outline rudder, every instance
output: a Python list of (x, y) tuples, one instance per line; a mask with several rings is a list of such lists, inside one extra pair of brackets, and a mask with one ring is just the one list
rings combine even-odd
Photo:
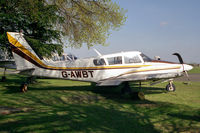
[(44, 65), (36, 54), (24, 38), (22, 33), (11, 32), (7, 32), (7, 36), (9, 41), (11, 45), (12, 51), (15, 61), (17, 69), (18, 70), (23, 70), (35, 68), (37, 66), (39, 66)]

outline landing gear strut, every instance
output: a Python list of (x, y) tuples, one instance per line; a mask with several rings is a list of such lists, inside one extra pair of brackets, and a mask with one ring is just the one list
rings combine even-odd
[(28, 77), (26, 81), (25, 83), (24, 81), (21, 85), (20, 90), (22, 92), (27, 92), (28, 90), (28, 84), (36, 82), (35, 81), (36, 77)]
[[(122, 95), (127, 94), (129, 94), (130, 95), (132, 99), (137, 100), (144, 100), (145, 98), (144, 93), (140, 91), (138, 92), (132, 92), (131, 88), (129, 84), (129, 82), (124, 82), (124, 85), (122, 89), (121, 88), (121, 93)], [(139, 87), (141, 90), (141, 83), (140, 81)]]
[(173, 80), (171, 80), (170, 80), (168, 85), (167, 83), (166, 90), (166, 91), (170, 92), (174, 92), (176, 89), (174, 83), (173, 85)]
[(22, 84), (20, 88), (21, 93), (22, 92), (26, 92), (28, 87), (28, 84), (26, 83), (22, 83)]
[(129, 82), (124, 82), (124, 85), (122, 89), (121, 88), (121, 93), (122, 95), (128, 93), (128, 94), (132, 93), (131, 87), (129, 86)]
[(1, 82), (5, 82), (6, 80), (6, 75), (5, 77), (6, 73), (6, 68), (4, 68), (4, 73), (2, 77)]

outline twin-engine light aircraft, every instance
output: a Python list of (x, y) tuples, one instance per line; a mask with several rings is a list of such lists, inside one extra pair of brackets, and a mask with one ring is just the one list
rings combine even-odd
[[(17, 69), (22, 74), (27, 74), (25, 75), (44, 77), (57, 78), (69, 80), (74, 80), (92, 82), (96, 83), (97, 86), (117, 86), (121, 84), (121, 83), (125, 83), (125, 87), (122, 88), (123, 92), (127, 87), (130, 88), (128, 82), (132, 81), (139, 82), (150, 80), (153, 81), (167, 80), (182, 76), (184, 72), (191, 70), (193, 67), (189, 65), (183, 63), (181, 56), (176, 53), (174, 54), (178, 56), (180, 63), (175, 63), (157, 60), (153, 60), (148, 57), (142, 53), (137, 51), (123, 52), (113, 54), (103, 55), (97, 52), (99, 56), (95, 58), (80, 59), (65, 61), (54, 62), (42, 61), (33, 50), (24, 38), (22, 33), (11, 32), (7, 32), (8, 39), (11, 45), (13, 53), (14, 58), (16, 63)], [(169, 91), (175, 91), (175, 87), (171, 79), (166, 88)]]

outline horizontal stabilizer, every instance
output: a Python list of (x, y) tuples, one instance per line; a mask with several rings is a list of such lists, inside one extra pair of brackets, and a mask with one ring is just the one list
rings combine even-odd
[(34, 72), (35, 68), (30, 68), (32, 69), (28, 69), (22, 70), (18, 73), (20, 74), (25, 75), (28, 75), (26, 74), (30, 75)]

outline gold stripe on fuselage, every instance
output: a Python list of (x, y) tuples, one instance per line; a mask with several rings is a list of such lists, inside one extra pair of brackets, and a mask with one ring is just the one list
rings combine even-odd
[(176, 67), (165, 68), (161, 68), (157, 69), (158, 68), (148, 69), (144, 69), (132, 71), (125, 73), (123, 74), (129, 74), (141, 72), (153, 71), (166, 70), (176, 69), (180, 69), (182, 67), (178, 66), (174, 66)]

